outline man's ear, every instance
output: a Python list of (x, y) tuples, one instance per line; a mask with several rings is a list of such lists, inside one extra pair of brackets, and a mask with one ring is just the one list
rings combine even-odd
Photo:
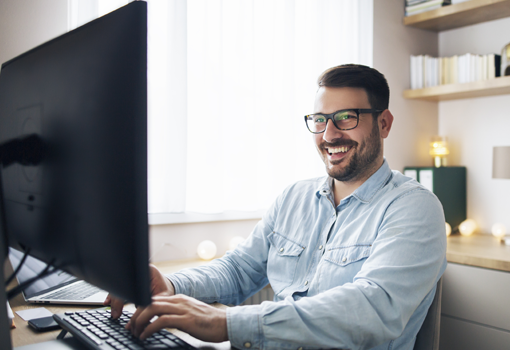
[(387, 138), (391, 129), (394, 117), (388, 109), (385, 109), (381, 114), (378, 119), (380, 134), (381, 138)]

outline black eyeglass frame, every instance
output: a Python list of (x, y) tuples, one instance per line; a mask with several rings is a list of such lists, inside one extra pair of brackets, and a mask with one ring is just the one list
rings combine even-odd
[[(304, 117), (305, 123), (309, 131), (314, 134), (319, 134), (325, 132), (327, 125), (328, 119), (332, 121), (333, 125), (339, 130), (345, 131), (355, 129), (359, 124), (359, 115), (363, 113), (376, 113), (380, 114), (385, 110), (367, 109), (356, 109), (350, 108), (348, 109), (343, 109), (329, 114), (317, 113), (306, 115)], [(356, 124), (354, 127), (346, 129), (340, 128), (335, 122), (333, 116), (341, 112), (345, 112), (346, 111), (352, 111), (356, 112)], [(307, 122), (307, 118), (314, 115), (320, 115), (326, 118), (326, 121), (324, 130), (319, 132), (315, 132), (310, 129)]]

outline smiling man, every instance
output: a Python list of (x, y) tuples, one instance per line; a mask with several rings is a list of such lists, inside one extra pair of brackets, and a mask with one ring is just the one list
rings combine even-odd
[[(444, 218), (441, 205), (435, 196), (415, 181), (390, 168), (383, 156), (383, 141), (390, 133), (393, 117), (389, 110), (389, 88), (384, 76), (373, 68), (357, 65), (343, 65), (326, 70), (319, 79), (314, 113), (305, 116), (306, 127), (313, 135), (315, 145), (325, 164), (328, 176), (299, 182), (288, 187), (277, 199), (246, 241), (233, 251), (203, 267), (185, 270), (165, 277), (152, 266), (154, 303), (146, 308), (138, 308), (127, 327), (135, 334), (143, 338), (164, 327), (175, 327), (205, 341), (230, 341), (234, 347), (242, 349), (289, 349), (312, 348), (361, 349), (413, 349), (416, 337), (434, 297), (437, 283), (446, 266), (446, 240)], [(264, 287), (269, 282), (275, 294), (274, 301), (257, 305), (234, 307), (223, 310), (211, 307), (208, 303), (238, 304)], [(112, 303), (112, 316), (119, 316), (122, 302), (108, 297), (106, 303)], [(160, 316), (155, 322), (149, 323), (156, 314)]]

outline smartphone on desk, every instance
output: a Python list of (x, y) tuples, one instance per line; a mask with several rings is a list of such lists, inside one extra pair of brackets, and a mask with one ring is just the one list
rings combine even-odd
[(50, 317), (46, 317), (34, 319), (28, 321), (28, 324), (37, 331), (40, 332), (48, 331), (62, 328), (56, 323), (52, 316), (48, 316)]

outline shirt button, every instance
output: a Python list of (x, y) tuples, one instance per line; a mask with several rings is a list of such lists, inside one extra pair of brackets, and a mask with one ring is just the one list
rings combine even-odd
[(246, 342), (243, 344), (245, 348), (251, 348), (251, 343), (250, 342)]
[(324, 245), (320, 245), (318, 249), (321, 250), (322, 250), (323, 246)]
[(279, 252), (283, 252), (284, 250), (284, 248), (280, 248), (279, 251)]
[(347, 258), (345, 257), (343, 257), (342, 260), (342, 262), (346, 262)]
[(305, 281), (304, 285), (308, 285), (308, 281)]

